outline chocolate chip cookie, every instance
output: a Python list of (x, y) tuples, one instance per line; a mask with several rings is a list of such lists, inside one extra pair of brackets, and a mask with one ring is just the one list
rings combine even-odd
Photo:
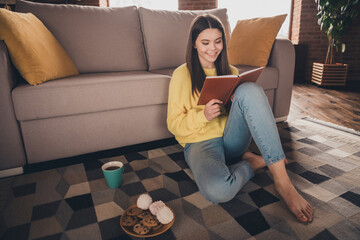
[(136, 215), (138, 218), (143, 219), (147, 216), (152, 216), (151, 212), (148, 210), (144, 210), (146, 211), (142, 211), (140, 214)]
[(143, 235), (147, 234), (150, 230), (150, 228), (146, 226), (141, 223), (137, 223), (135, 226), (134, 224), (133, 231), (136, 233), (140, 235)]
[(156, 231), (162, 227), (164, 225), (162, 224), (159, 222), (158, 221), (158, 225), (151, 228), (152, 231)]
[(127, 213), (127, 215), (131, 216), (135, 216), (141, 213), (142, 211), (143, 213), (143, 210), (137, 207), (135, 207), (130, 209), (129, 209)]
[(150, 215), (145, 217), (140, 221), (143, 225), (144, 225), (150, 228), (153, 227), (157, 226), (158, 225), (158, 221), (157, 221), (155, 216)]
[(136, 217), (127, 215), (123, 217), (122, 220), (122, 225), (128, 227), (134, 226), (138, 221)]

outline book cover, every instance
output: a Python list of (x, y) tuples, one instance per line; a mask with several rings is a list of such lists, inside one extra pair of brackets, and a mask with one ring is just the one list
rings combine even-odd
[(222, 101), (225, 106), (229, 101), (236, 88), (242, 83), (247, 82), (256, 82), (256, 81), (264, 69), (264, 67), (253, 69), (242, 73), (238, 75), (227, 75), (206, 77), (202, 90), (201, 90), (199, 99), (197, 105), (204, 105), (213, 99), (218, 99)]

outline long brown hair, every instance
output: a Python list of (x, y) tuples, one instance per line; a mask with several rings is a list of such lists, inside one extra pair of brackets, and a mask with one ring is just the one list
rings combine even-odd
[(189, 37), (187, 45), (186, 57), (186, 61), (187, 67), (190, 73), (192, 84), (192, 93), (195, 94), (197, 89), (200, 92), (203, 86), (204, 82), (206, 76), (204, 71), (199, 60), (197, 49), (195, 47), (195, 42), (199, 34), (206, 29), (211, 28), (218, 29), (222, 34), (223, 49), (222, 50), (215, 62), (215, 66), (217, 75), (227, 75), (231, 74), (231, 70), (229, 65), (227, 53), (225, 31), (224, 33), (224, 28), (221, 22), (216, 16), (212, 15), (200, 15), (194, 19), (191, 25), (190, 30)]

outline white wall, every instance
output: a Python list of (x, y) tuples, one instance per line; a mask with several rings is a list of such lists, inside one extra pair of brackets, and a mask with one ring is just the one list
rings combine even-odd
[(291, 2), (291, 0), (218, 0), (218, 8), (227, 8), (227, 11), (231, 28), (233, 30), (236, 25), (236, 21), (243, 19), (249, 19), (259, 17), (268, 17), (285, 14), (288, 14), (279, 32), (278, 37), (281, 38), (288, 38), (289, 25)]

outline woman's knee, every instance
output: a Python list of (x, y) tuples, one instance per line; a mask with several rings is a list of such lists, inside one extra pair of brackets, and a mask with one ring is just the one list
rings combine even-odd
[(261, 96), (264, 95), (264, 91), (262, 87), (255, 83), (251, 82), (247, 82), (242, 84), (235, 90), (234, 100), (239, 99), (246, 99), (251, 98), (251, 99), (257, 96)]
[(226, 202), (231, 200), (234, 196), (234, 195), (230, 190), (226, 181), (225, 182), (217, 181), (212, 181), (214, 182), (209, 181), (206, 185), (201, 188), (200, 187), (200, 191), (205, 198), (215, 204)]

